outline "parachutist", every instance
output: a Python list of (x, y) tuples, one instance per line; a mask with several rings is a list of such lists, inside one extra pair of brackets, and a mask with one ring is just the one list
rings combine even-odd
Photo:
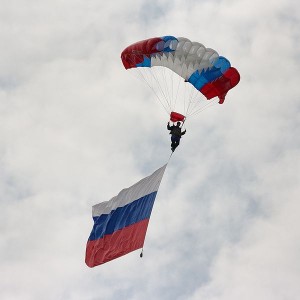
[(181, 137), (186, 133), (186, 130), (185, 130), (182, 132), (180, 127), (181, 123), (179, 122), (177, 122), (176, 126), (174, 125), (170, 126), (170, 121), (169, 123), (168, 121), (167, 128), (170, 132), (171, 136), (171, 150), (173, 153), (178, 146), (179, 146)]

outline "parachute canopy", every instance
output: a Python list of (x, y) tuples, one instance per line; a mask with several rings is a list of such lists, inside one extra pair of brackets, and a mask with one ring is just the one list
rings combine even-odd
[[(186, 85), (188, 84), (192, 85), (194, 89), (201, 92), (205, 96), (207, 100), (217, 97), (219, 98), (219, 103), (223, 103), (226, 95), (228, 91), (238, 84), (240, 76), (237, 70), (231, 66), (229, 60), (224, 57), (219, 55), (215, 50), (206, 47), (202, 44), (198, 42), (193, 42), (186, 38), (182, 37), (177, 38), (173, 36), (162, 36), (140, 41), (129, 46), (122, 51), (121, 56), (123, 64), (126, 69), (139, 69), (143, 68), (156, 69), (153, 67), (160, 67), (169, 69), (183, 79)], [(159, 82), (159, 87), (163, 89), (164, 82)], [(169, 112), (174, 110), (172, 106)], [(186, 116), (187, 111), (183, 112)], [(163, 96), (166, 96), (164, 91)]]
[(108, 201), (97, 204), (93, 206), (92, 212), (94, 223), (93, 228), (87, 243), (85, 261), (88, 267), (93, 267), (105, 263), (133, 251), (143, 247), (146, 233), (155, 198), (167, 164), (157, 170), (151, 175), (144, 178), (130, 187), (122, 190), (119, 194)]

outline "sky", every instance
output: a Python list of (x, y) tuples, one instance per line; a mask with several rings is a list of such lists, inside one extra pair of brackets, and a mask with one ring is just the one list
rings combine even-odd
[[(1, 0), (0, 12), (0, 298), (6, 300), (69, 300), (170, 299), (197, 300), (297, 300), (300, 293), (300, 183), (300, 145), (299, 128), (300, 94), (299, 90), (300, 50), (300, 8), (296, 0), (274, 0), (264, 4), (258, 0), (174, 0), (150, 1), (134, 0), (105, 2), (93, 0), (27, 0), (26, 4), (16, 0)], [(202, 43), (228, 58), (241, 75), (241, 81), (228, 95), (223, 105), (215, 105), (186, 122), (187, 132), (168, 164), (151, 216), (142, 259), (137, 251), (95, 268), (88, 268), (84, 263), (86, 243), (93, 225), (92, 205), (109, 200), (123, 188), (128, 187), (166, 163), (170, 154), (170, 142), (166, 126), (168, 118), (150, 89), (124, 69), (120, 57), (122, 50), (136, 41), (165, 35), (188, 38)]]

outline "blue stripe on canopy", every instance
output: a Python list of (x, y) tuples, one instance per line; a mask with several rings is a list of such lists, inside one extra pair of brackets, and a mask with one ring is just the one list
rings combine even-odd
[(226, 70), (228, 70), (231, 66), (229, 61), (224, 57), (220, 56), (216, 61), (211, 69), (203, 70), (200, 73), (198, 70), (193, 73), (188, 80), (197, 90), (199, 90), (206, 84), (213, 81), (218, 78), (222, 76)]

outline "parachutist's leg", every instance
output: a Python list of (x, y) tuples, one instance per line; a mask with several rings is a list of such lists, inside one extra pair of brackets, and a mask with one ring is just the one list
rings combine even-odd
[(175, 136), (173, 137), (171, 137), (172, 144), (171, 145), (171, 149), (173, 153), (178, 146), (180, 141), (180, 138), (179, 138)]
[(171, 150), (174, 151), (176, 147), (176, 141), (174, 137), (171, 137)]
[(177, 141), (174, 141), (172, 149), (173, 153), (174, 152), (178, 145)]

